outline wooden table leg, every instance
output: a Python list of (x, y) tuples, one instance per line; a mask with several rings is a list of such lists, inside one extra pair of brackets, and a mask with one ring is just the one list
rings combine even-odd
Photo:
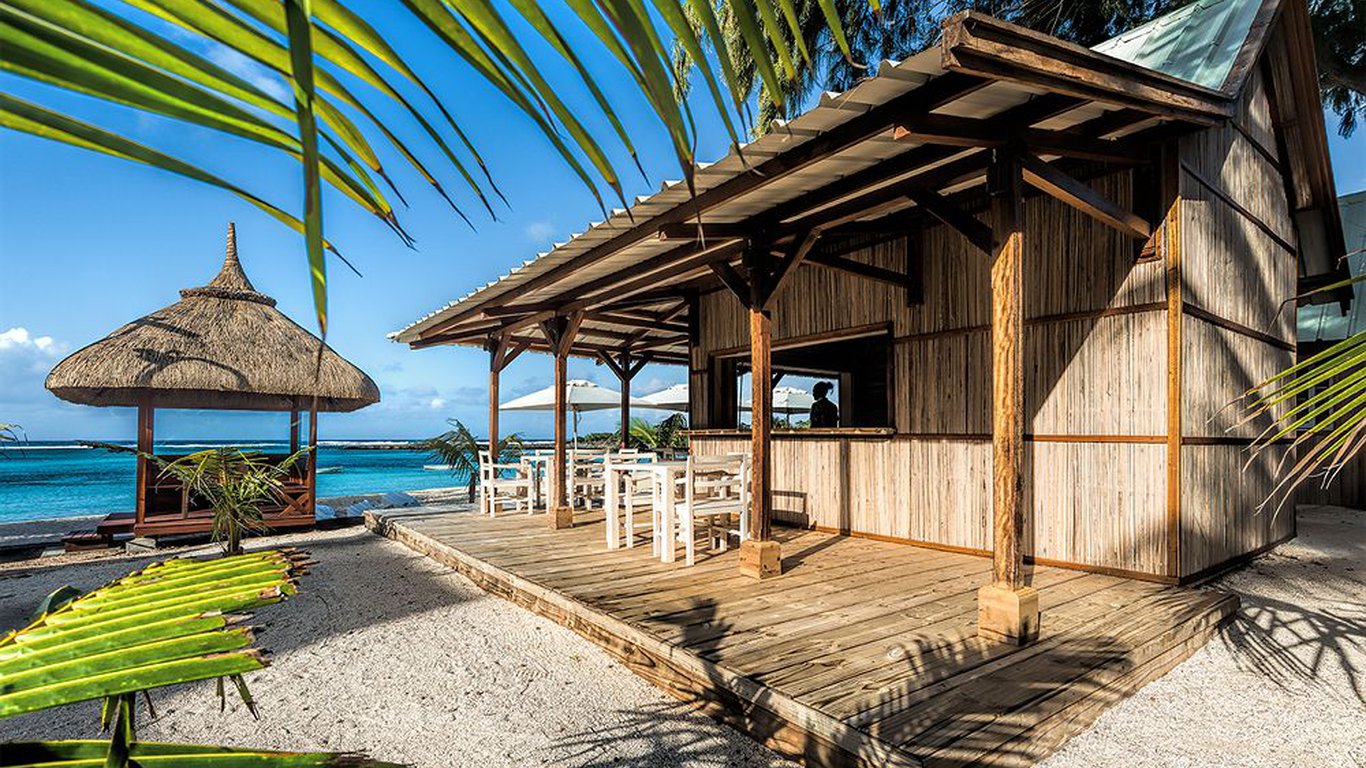
[(674, 563), (676, 556), (676, 539), (674, 530), (676, 507), (674, 489), (675, 475), (670, 468), (663, 473), (664, 482), (662, 490), (663, 496), (661, 528), (663, 534), (656, 537), (660, 540), (662, 561), (666, 563)]
[(617, 480), (617, 474), (612, 467), (608, 466), (604, 468), (604, 495), (606, 538), (608, 549), (618, 549), (620, 545), (620, 525)]

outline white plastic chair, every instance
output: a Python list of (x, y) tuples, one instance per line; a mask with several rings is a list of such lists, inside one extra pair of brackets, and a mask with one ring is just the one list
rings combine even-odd
[(493, 462), (489, 451), (482, 449), (479, 453), (480, 477), (481, 510), (491, 517), (495, 517), (499, 504), (512, 503), (515, 511), (525, 505), (527, 515), (533, 512), (533, 479), (527, 474), (525, 465), (519, 463), (510, 463), (502, 464)]

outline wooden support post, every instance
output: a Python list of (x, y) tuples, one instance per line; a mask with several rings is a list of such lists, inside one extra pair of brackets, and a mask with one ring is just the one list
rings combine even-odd
[(621, 353), (621, 366), (626, 375), (620, 376), (620, 432), (619, 447), (625, 449), (629, 447), (629, 435), (631, 412), (630, 401), (631, 381), (632, 377), (629, 373), (631, 366), (631, 354), (629, 348)]
[(299, 409), (296, 407), (291, 409), (290, 414), (289, 445), (289, 451), (291, 455), (296, 454), (300, 449), (300, 419), (301, 417)]
[(1025, 584), (1022, 544), (1024, 520), (1024, 469), (1023, 258), (1022, 173), (1018, 154), (1008, 150), (995, 150), (990, 173), (990, 188), (993, 230), (993, 250), (990, 268), (992, 311), (993, 416), (993, 583), (979, 589), (979, 635), (993, 640), (1022, 644), (1037, 638), (1039, 620), (1037, 592)]
[(149, 457), (153, 453), (154, 437), (154, 409), (149, 400), (144, 398), (138, 409), (136, 442), (138, 455), (136, 461), (136, 494), (135, 529), (144, 522), (147, 504), (147, 489), (153, 479), (149, 474), (155, 469)]
[(752, 247), (746, 258), (751, 292), (749, 304), (751, 368), (751, 507), (747, 537), (740, 546), (740, 572), (744, 575), (761, 579), (780, 575), (782, 569), (780, 544), (771, 537), (772, 507), (771, 464), (772, 392), (771, 343), (771, 314), (764, 304), (769, 295), (767, 263), (771, 258), (763, 247)]
[(542, 329), (554, 355), (554, 386), (555, 390), (553, 480), (548, 507), (549, 526), (553, 529), (571, 528), (573, 524), (573, 511), (570, 501), (570, 492), (572, 468), (568, 467), (566, 412), (567, 408), (567, 358), (579, 325), (582, 320), (582, 313), (575, 313), (567, 317), (558, 316), (542, 322)]
[(317, 495), (316, 491), (318, 428), (318, 398), (316, 394), (312, 397), (309, 418), (309, 435), (308, 444), (310, 449), (307, 462), (308, 472), (307, 484), (308, 494), (306, 512), (311, 515), (315, 515)]
[(491, 338), (486, 346), (490, 356), (488, 395), (488, 431), (489, 453), (492, 462), (497, 463), (500, 459), (499, 444), (500, 440), (499, 425), (500, 374), (503, 367), (503, 358), (507, 345), (506, 337)]
[(568, 467), (566, 415), (567, 409), (567, 355), (557, 351), (554, 358), (554, 376), (555, 398), (554, 423), (554, 462), (552, 499), (549, 508), (549, 524), (552, 529), (570, 528), (573, 524), (573, 513), (569, 501), (569, 491), (572, 469)]

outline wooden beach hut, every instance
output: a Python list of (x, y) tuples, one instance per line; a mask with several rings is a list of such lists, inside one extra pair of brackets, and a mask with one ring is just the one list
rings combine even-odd
[[(644, 360), (688, 367), (692, 452), (749, 451), (753, 455), (753, 516), (739, 567), (757, 578), (779, 573), (783, 557), (772, 526), (795, 526), (992, 558), (992, 576), (979, 595), (982, 634), (1018, 642), (1038, 629), (1037, 595), (1027, 582), (1030, 563), (1175, 584), (1200, 579), (1294, 536), (1294, 514), (1259, 512), (1280, 453), (1269, 449), (1244, 468), (1259, 422), (1230, 430), (1239, 415), (1224, 405), (1295, 360), (1295, 315), (1281, 307), (1299, 292), (1340, 277), (1343, 247), (1305, 0), (1201, 0), (1090, 50), (971, 11), (946, 20), (941, 43), (900, 63), (884, 63), (851, 91), (823, 95), (812, 109), (696, 173), (696, 194), (676, 181), (394, 335), (414, 348), (462, 344), (490, 349), (493, 392), (504, 361), (525, 349), (552, 353), (561, 388), (568, 356), (599, 359), (628, 374)], [(774, 430), (770, 410), (773, 377), (786, 371), (838, 379), (842, 422), (836, 429)], [(738, 380), (749, 374), (753, 424), (737, 430)], [(551, 525), (571, 524), (561, 488)]]
[[(45, 385), (55, 396), (81, 405), (137, 407), (137, 451), (151, 455), (154, 444), (154, 416), (157, 409), (180, 408), (288, 412), (290, 453), (300, 450), (302, 414), (309, 411), (307, 445), (317, 447), (317, 413), (353, 411), (379, 401), (379, 389), (365, 373), (324, 345), (319, 362), (319, 339), (278, 310), (274, 299), (257, 291), (244, 273), (237, 251), (235, 227), (229, 223), (225, 258), (220, 272), (205, 286), (180, 290), (181, 300), (132, 322), (63, 359), (49, 374)], [(108, 540), (112, 535), (129, 531), (140, 536), (208, 532), (212, 527), (211, 512), (197, 508), (174, 479), (161, 476), (154, 462), (140, 456), (137, 461), (135, 514), (112, 514), (92, 538)], [(297, 467), (284, 489), (285, 502), (263, 509), (265, 524), (274, 530), (314, 524), (316, 453)]]

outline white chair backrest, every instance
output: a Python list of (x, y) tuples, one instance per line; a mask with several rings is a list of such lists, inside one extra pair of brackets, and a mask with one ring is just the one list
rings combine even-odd
[(690, 455), (687, 460), (686, 485), (691, 493), (706, 495), (732, 495), (747, 496), (749, 483), (749, 461), (747, 456), (702, 456)]

